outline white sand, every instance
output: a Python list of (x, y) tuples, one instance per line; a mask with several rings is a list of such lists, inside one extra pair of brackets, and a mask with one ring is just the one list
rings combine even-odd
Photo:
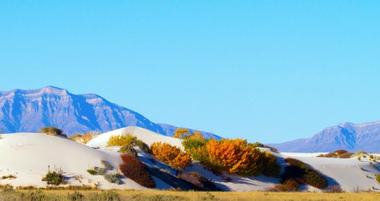
[[(116, 135), (123, 135), (130, 134), (135, 136), (149, 145), (155, 142), (165, 142), (183, 149), (180, 139), (165, 136), (137, 127), (129, 127), (105, 133), (95, 138), (89, 142), (87, 146), (62, 138), (40, 134), (21, 133), (6, 135), (2, 135), (2, 139), (0, 139), (0, 176), (14, 175), (18, 178), (11, 180), (0, 180), (0, 184), (10, 184), (16, 186), (30, 186), (30, 185), (42, 187), (46, 186), (45, 182), (41, 181), (42, 177), (48, 172), (48, 165), (52, 169), (62, 169), (65, 176), (71, 177), (68, 182), (71, 185), (91, 185), (100, 184), (99, 188), (108, 189), (112, 188), (119, 189), (145, 189), (128, 178), (123, 178), (124, 184), (120, 185), (111, 184), (105, 180), (102, 176), (93, 176), (88, 174), (86, 170), (95, 166), (101, 166), (100, 160), (105, 160), (109, 162), (117, 168), (120, 163), (119, 153), (114, 150), (105, 148), (109, 137)], [(369, 190), (379, 191), (380, 185), (374, 180), (374, 175), (380, 173), (369, 161), (354, 159), (321, 158), (315, 157), (321, 153), (282, 153), (278, 156), (296, 158), (310, 165), (332, 179), (346, 191)], [(219, 176), (213, 174), (199, 165), (194, 165), (186, 169), (186, 171), (195, 171), (199, 173), (214, 182), (225, 190), (236, 191), (257, 191), (264, 190), (273, 186), (278, 183), (278, 179), (274, 179), (263, 177), (251, 177), (247, 178), (235, 176), (227, 175), (232, 181), (225, 181)], [(155, 178), (159, 185), (159, 189), (169, 188), (170, 186)], [(95, 147), (101, 149), (94, 149), (89, 147)], [(309, 190), (316, 190), (312, 188), (306, 188)], [(80, 181), (74, 177), (81, 178)], [(376, 165), (380, 168), (380, 164)]]
[(183, 149), (183, 147), (180, 139), (166, 136), (153, 132), (143, 128), (131, 126), (129, 127), (120, 129), (108, 132), (100, 135), (91, 140), (86, 144), (91, 147), (96, 147), (105, 148), (107, 145), (108, 139), (112, 136), (123, 135), (127, 135), (129, 134), (134, 136), (141, 140), (145, 143), (150, 146), (152, 144), (156, 142), (163, 142), (168, 143), (181, 149)]
[(378, 191), (380, 190), (380, 184), (374, 179), (375, 175), (380, 173), (374, 166), (380, 167), (380, 164), (371, 164), (368, 160), (364, 160), (360, 161), (356, 158), (345, 159), (333, 158), (329, 158), (315, 157), (320, 154), (310, 153), (283, 153), (284, 157), (289, 157), (297, 159), (302, 161), (310, 165), (314, 168), (318, 170), (323, 174), (333, 179), (336, 183), (340, 185), (343, 190), (352, 192), (357, 191), (365, 191), (369, 190)]
[[(125, 184), (121, 185), (111, 184), (101, 176), (93, 176), (87, 173), (87, 169), (97, 166), (102, 167), (101, 160), (108, 161), (117, 169), (121, 161), (118, 153), (96, 150), (84, 145), (63, 138), (41, 134), (18, 133), (14, 134), (2, 135), (0, 142), (0, 176), (14, 175), (18, 178), (14, 179), (0, 180), (0, 184), (10, 184), (14, 186), (33, 186), (42, 187), (47, 186), (45, 182), (41, 181), (42, 177), (48, 172), (48, 166), (51, 170), (60, 169), (63, 171), (65, 176), (69, 177), (68, 185), (93, 185), (98, 184), (99, 188), (108, 189), (113, 188), (118, 189), (122, 188), (135, 189), (144, 189), (140, 185), (127, 178), (122, 179)], [(76, 177), (81, 179), (74, 179)]]

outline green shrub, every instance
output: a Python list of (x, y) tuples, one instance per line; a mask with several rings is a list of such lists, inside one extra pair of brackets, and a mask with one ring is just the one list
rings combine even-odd
[(55, 171), (50, 171), (42, 178), (42, 182), (43, 181), (47, 182), (48, 185), (55, 185), (57, 186), (64, 183), (64, 175), (63, 177), (62, 173)]
[(119, 185), (122, 184), (121, 178), (120, 180), (121, 175), (117, 174), (105, 174), (104, 176), (105, 180), (106, 180), (111, 183), (114, 183)]
[(106, 171), (107, 171), (106, 168), (96, 167), (91, 168), (93, 169), (88, 169), (87, 172), (92, 175), (105, 175)]
[(136, 150), (130, 145), (126, 145), (121, 147), (120, 148), (118, 152), (122, 153), (123, 154), (127, 154), (132, 155), (137, 157), (137, 155), (138, 155)]
[(270, 177), (279, 177), (281, 172), (281, 168), (277, 161), (277, 157), (272, 154), (269, 152), (265, 152), (264, 155), (263, 163), (264, 165), (263, 171), (263, 175)]
[(140, 148), (143, 151), (147, 153), (151, 153), (150, 152), (149, 146), (142, 141), (133, 136), (129, 134), (125, 135), (121, 135), (115, 136), (110, 137), (107, 143), (107, 146), (116, 146), (125, 147), (120, 151), (125, 151), (131, 147), (133, 147), (132, 148), (136, 146)]
[(109, 161), (102, 160), (101, 162), (105, 169), (108, 170), (112, 170), (115, 168), (112, 166), (113, 165), (108, 162)]
[(282, 181), (285, 181), (289, 179), (293, 179), (300, 183), (301, 184), (307, 184), (313, 186), (317, 188), (322, 189), (326, 188), (328, 184), (327, 179), (320, 173), (307, 164), (295, 159), (291, 158), (288, 158), (284, 160), (287, 164), (287, 165), (284, 172), (281, 176)]
[(376, 174), (375, 177), (377, 182), (380, 183), (380, 174)]
[(97, 175), (97, 172), (93, 169), (88, 169), (87, 172), (91, 175)]
[(138, 139), (137, 139), (135, 143), (135, 146), (139, 147), (143, 152), (147, 153), (151, 153), (151, 151), (148, 145), (142, 141)]

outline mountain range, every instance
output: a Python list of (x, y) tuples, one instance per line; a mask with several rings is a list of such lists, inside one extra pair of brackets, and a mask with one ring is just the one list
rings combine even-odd
[[(98, 95), (92, 94), (85, 94), (81, 95), (73, 94), (66, 90), (52, 86), (48, 86), (43, 88), (34, 90), (24, 90), (18, 89), (4, 92), (0, 92), (0, 132), (4, 133), (25, 132), (35, 132), (44, 127), (51, 126), (57, 127), (63, 130), (66, 134), (71, 135), (77, 133), (83, 133), (91, 131), (100, 132), (104, 132), (128, 126), (138, 126), (165, 135), (171, 136), (177, 127), (171, 125), (155, 123), (142, 115), (134, 111), (113, 103)], [(221, 138), (214, 134), (206, 132), (201, 132), (208, 138)]]
[(329, 127), (316, 134), (312, 137), (307, 139), (300, 139), (278, 144), (271, 144), (282, 152), (329, 152), (334, 151), (339, 149), (343, 149), (349, 151), (359, 151), (376, 152), (380, 152), (380, 121), (375, 122), (358, 124), (350, 123), (343, 123), (335, 126)]

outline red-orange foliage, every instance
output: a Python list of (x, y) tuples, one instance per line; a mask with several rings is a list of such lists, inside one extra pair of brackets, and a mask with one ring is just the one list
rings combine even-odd
[(220, 141), (214, 140), (210, 140), (206, 145), (207, 150), (209, 155), (209, 162), (212, 167), (218, 170), (226, 171), (233, 174), (246, 175), (258, 175), (262, 172), (264, 164), (265, 157), (259, 150), (254, 147), (249, 145), (245, 140), (237, 139), (225, 139)]
[(181, 151), (180, 149), (176, 147), (166, 143), (156, 142), (151, 145), (151, 151), (154, 157), (163, 162), (166, 163), (171, 166), (178, 169), (183, 169), (190, 164), (191, 164), (191, 158), (189, 154)]
[(154, 182), (145, 168), (145, 166), (134, 156), (127, 154), (123, 154), (122, 153), (121, 158), (123, 162), (119, 167), (120, 171), (124, 174), (123, 175), (131, 179), (137, 183), (141, 185), (149, 188), (153, 188), (155, 187), (155, 183)]

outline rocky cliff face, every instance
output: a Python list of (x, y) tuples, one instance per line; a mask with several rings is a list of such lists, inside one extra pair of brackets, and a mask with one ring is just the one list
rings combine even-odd
[(172, 135), (173, 131), (176, 127), (172, 126), (168, 129), (168, 125), (164, 126), (153, 122), (142, 115), (136, 112), (110, 102), (100, 96), (93, 94), (78, 95), (70, 93), (66, 90), (50, 86), (35, 90), (14, 90), (6, 92), (0, 92), (0, 131), (4, 133), (21, 132), (34, 132), (43, 127), (50, 126), (54, 126), (62, 129), (68, 134), (81, 133), (91, 131), (103, 132), (129, 126), (136, 126), (148, 129), (155, 132), (166, 135)]

